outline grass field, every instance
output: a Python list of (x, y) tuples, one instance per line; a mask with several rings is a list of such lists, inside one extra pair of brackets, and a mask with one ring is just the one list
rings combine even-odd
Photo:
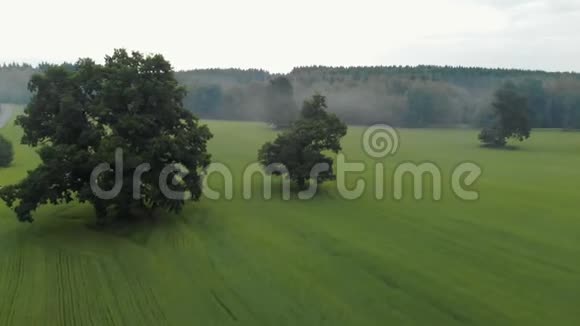
[[(275, 133), (258, 123), (208, 122), (215, 136), (210, 145), (215, 160), (227, 164), (236, 172), (235, 200), (204, 201), (188, 206), (184, 213), (111, 233), (87, 227), (94, 217), (91, 207), (78, 205), (44, 207), (35, 214), (35, 224), (20, 224), (2, 202), (0, 208), (0, 325), (419, 325), (580, 325), (580, 134), (537, 130), (531, 140), (520, 145), (518, 150), (494, 150), (479, 148), (474, 130), (401, 130), (401, 150), (385, 164), (389, 168), (402, 161), (433, 161), (442, 168), (446, 180), (452, 168), (462, 161), (475, 161), (483, 167), (484, 173), (476, 186), (482, 196), (478, 202), (461, 202), (451, 192), (446, 181), (442, 201), (413, 201), (409, 190), (406, 201), (375, 200), (370, 187), (363, 198), (353, 201), (341, 200), (332, 182), (312, 201), (282, 201), (278, 193), (270, 202), (259, 198), (247, 201), (241, 200), (241, 171), (245, 165), (254, 161), (258, 147)], [(19, 146), (13, 167), (0, 170), (0, 185), (16, 182), (39, 162), (33, 150)], [(359, 140), (364, 129), (352, 127), (342, 145), (349, 160), (374, 163), (363, 154)], [(9, 124), (0, 132), (17, 143), (22, 132)], [(371, 171), (350, 177), (364, 177), (371, 182)]]

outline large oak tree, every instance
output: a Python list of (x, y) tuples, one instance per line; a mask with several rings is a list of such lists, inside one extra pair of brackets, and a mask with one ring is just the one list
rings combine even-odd
[[(33, 221), (32, 214), (42, 203), (60, 204), (76, 200), (93, 204), (99, 222), (113, 216), (124, 217), (133, 216), (132, 212), (160, 208), (179, 212), (187, 198), (168, 198), (161, 189), (160, 174), (168, 165), (178, 166), (189, 174), (171, 181), (175, 171), (168, 178), (172, 190), (188, 193), (196, 201), (201, 195), (201, 170), (210, 163), (210, 156), (207, 152), (206, 143), (211, 137), (210, 130), (182, 106), (185, 90), (175, 80), (172, 66), (160, 55), (145, 56), (137, 52), (129, 53), (124, 50), (115, 50), (114, 55), (106, 57), (103, 66), (89, 59), (80, 59), (74, 67), (56, 66), (47, 68), (43, 73), (33, 76), (29, 84), (32, 98), (23, 115), (16, 120), (24, 130), (23, 143), (37, 148), (42, 163), (20, 183), (0, 190), (0, 197), (12, 207), (21, 221)], [(104, 199), (94, 192), (90, 184), (93, 168), (105, 162), (115, 167), (115, 154), (119, 149), (123, 150), (123, 166), (121, 171), (123, 186), (119, 194), (111, 199)], [(116, 183), (114, 172), (100, 174), (96, 181), (102, 189), (112, 189)], [(142, 175), (137, 197), (133, 188), (134, 174), (138, 166), (144, 163), (150, 164), (150, 170)]]

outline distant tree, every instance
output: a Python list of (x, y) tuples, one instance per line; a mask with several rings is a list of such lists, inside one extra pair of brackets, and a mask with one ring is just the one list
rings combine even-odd
[(537, 128), (550, 128), (554, 126), (549, 113), (548, 110), (547, 100), (548, 98), (542, 81), (537, 79), (529, 79), (529, 78), (518, 84), (521, 93), (526, 97), (530, 114), (530, 122), (532, 127)]
[(557, 122), (551, 127), (561, 127), (566, 130), (576, 129), (580, 129), (580, 80), (573, 78), (566, 78), (558, 80), (552, 81), (547, 88), (547, 92), (549, 95), (548, 106), (551, 116), (551, 120)]
[(266, 94), (266, 120), (278, 128), (288, 128), (297, 117), (298, 111), (294, 98), (294, 93), (292, 83), (285, 77), (278, 77), (272, 80), (271, 80), (268, 86)]
[(194, 113), (209, 118), (219, 117), (220, 112), (219, 111), (223, 101), (223, 96), (221, 87), (217, 85), (204, 85), (193, 89), (190, 89), (187, 96), (184, 100), (184, 105)]
[(446, 125), (452, 125), (458, 123), (461, 119), (461, 115), (458, 111), (458, 104), (455, 99), (457, 96), (451, 86), (444, 83), (430, 82), (422, 81), (413, 86), (407, 93), (408, 110), (405, 119), (405, 124), (410, 127), (424, 127)]
[(13, 64), (9, 65), (4, 65), (0, 66), (0, 103), (4, 103), (25, 104), (30, 98), (30, 94), (27, 89), (27, 83), (31, 77), (37, 70), (29, 65), (20, 65)]
[(488, 126), (483, 129), (479, 136), (480, 141), (486, 145), (493, 146), (502, 147), (506, 145), (508, 139), (513, 138), (522, 141), (530, 137), (531, 128), (529, 115), (528, 102), (526, 98), (520, 94), (515, 84), (511, 82), (506, 82), (495, 94), (495, 99), (493, 103), (493, 118)]
[[(78, 60), (74, 70), (59, 66), (49, 66), (43, 73), (33, 76), (29, 84), (32, 98), (23, 115), (18, 117), (16, 123), (24, 129), (23, 143), (39, 148), (41, 164), (20, 183), (0, 189), (0, 196), (16, 213), (20, 221), (33, 221), (31, 214), (42, 204), (60, 204), (76, 200), (93, 204), (99, 223), (110, 217), (128, 218), (136, 211), (150, 211), (159, 208), (179, 212), (187, 198), (168, 198), (161, 187), (160, 178), (164, 169), (170, 165), (188, 172), (186, 177), (174, 178), (177, 172), (167, 170), (170, 190), (190, 193), (194, 201), (201, 196), (200, 170), (209, 165), (210, 157), (206, 150), (206, 143), (212, 136), (206, 125), (200, 125), (196, 117), (184, 109), (182, 103), (185, 92), (175, 79), (172, 67), (161, 55), (144, 56), (137, 52), (129, 54), (124, 50), (115, 50), (114, 55), (105, 57), (105, 65), (99, 65), (89, 59)], [(119, 193), (111, 199), (96, 194), (91, 186), (91, 176), (95, 167), (107, 162), (116, 172), (101, 173), (95, 181), (103, 190), (113, 189), (117, 185), (116, 174), (120, 174), (123, 183)], [(144, 173), (136, 188), (141, 191), (138, 197), (133, 190), (133, 181), (137, 167), (144, 163), (150, 164), (150, 171)], [(116, 149), (123, 149), (123, 167), (116, 166)]]
[(580, 98), (576, 98), (577, 102), (576, 101), (575, 105), (570, 107), (567, 113), (567, 125), (563, 128), (567, 129), (580, 130)]
[[(310, 181), (321, 183), (328, 180), (334, 180), (335, 176), (332, 169), (333, 159), (324, 155), (323, 151), (337, 152), (341, 150), (340, 139), (346, 135), (347, 127), (336, 115), (327, 112), (326, 98), (321, 95), (315, 95), (310, 99), (305, 101), (299, 119), (292, 124), (290, 128), (278, 136), (274, 142), (268, 142), (259, 150), (258, 157), (262, 165), (266, 167), (278, 166), (282, 165), (287, 169), (288, 177), (301, 189), (307, 188)], [(317, 180), (310, 180), (313, 167), (320, 163), (328, 163), (328, 170), (319, 174)], [(281, 171), (266, 171), (280, 175)]]
[[(522, 94), (528, 98), (531, 127), (552, 128), (580, 128), (580, 116), (577, 103), (580, 96), (580, 74), (468, 67), (407, 66), (347, 67), (315, 67), (298, 67), (283, 77), (290, 80), (296, 98), (304, 97), (315, 89), (321, 90), (333, 100), (332, 109), (343, 121), (354, 124), (373, 124), (379, 122), (387, 122), (394, 125), (414, 127), (447, 126), (462, 124), (483, 125), (482, 114), (489, 105), (489, 97), (505, 80), (512, 80), (516, 82)], [(184, 106), (195, 114), (204, 118), (238, 120), (258, 120), (274, 122), (287, 111), (271, 110), (285, 106), (276, 104), (268, 106), (268, 94), (271, 80), (277, 77), (266, 71), (253, 69), (200, 69), (176, 72), (176, 78), (190, 94), (184, 101)], [(8, 63), (0, 65), (0, 103), (27, 103), (31, 95), (26, 86), (33, 73), (43, 72), (54, 64), (42, 63), (35, 67), (27, 64)], [(296, 119), (298, 113), (296, 108), (293, 119), (281, 118), (280, 124), (283, 128), (289, 125), (283, 121)], [(66, 69), (75, 70), (75, 65), (65, 64)], [(362, 95), (360, 99), (352, 94)]]
[(6, 139), (6, 138), (1, 135), (0, 136), (0, 167), (6, 167), (10, 165), (12, 163), (14, 155), (12, 143)]

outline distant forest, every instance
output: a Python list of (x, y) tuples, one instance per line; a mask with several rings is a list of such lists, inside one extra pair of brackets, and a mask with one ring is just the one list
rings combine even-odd
[[(178, 71), (176, 77), (188, 92), (184, 105), (201, 118), (213, 119), (266, 121), (268, 116), (267, 97), (269, 81), (276, 77), (284, 76), (292, 83), (297, 108), (305, 98), (317, 93), (327, 96), (329, 108), (349, 124), (365, 124), (384, 123), (404, 127), (437, 127), (478, 126), (483, 125), (489, 117), (494, 92), (506, 81), (513, 81), (527, 99), (533, 128), (548, 128), (580, 129), (580, 73), (551, 73), (540, 71), (429, 66), (407, 67), (398, 66), (382, 67), (320, 67), (298, 67), (286, 75), (272, 74), (263, 70), (217, 69)], [(30, 96), (26, 85), (33, 73), (44, 70), (47, 65), (34, 66), (23, 64), (0, 65), (0, 103), (26, 104)]]

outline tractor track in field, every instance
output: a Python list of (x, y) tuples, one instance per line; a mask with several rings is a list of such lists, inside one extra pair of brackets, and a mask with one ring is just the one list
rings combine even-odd
[(4, 300), (3, 305), (5, 309), (0, 314), (0, 325), (11, 325), (15, 316), (15, 300), (18, 294), (19, 288), (23, 281), (23, 262), (22, 257), (14, 256), (7, 260), (6, 269), (2, 271), (3, 277), (0, 281), (0, 288), (2, 291)]

